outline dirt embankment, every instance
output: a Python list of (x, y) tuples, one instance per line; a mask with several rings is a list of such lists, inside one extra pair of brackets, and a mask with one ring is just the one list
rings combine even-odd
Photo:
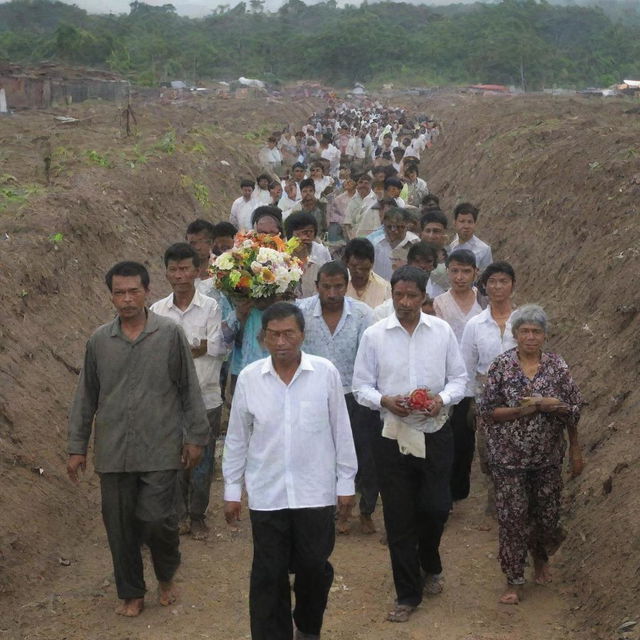
[[(138, 258), (150, 265), (154, 298), (166, 291), (161, 268), (162, 249), (183, 237), (185, 223), (196, 216), (223, 219), (237, 191), (237, 178), (254, 173), (255, 140), (277, 126), (305, 119), (314, 105), (213, 100), (183, 105), (134, 104), (139, 135), (124, 139), (118, 110), (108, 105), (74, 107), (66, 113), (87, 119), (75, 125), (57, 125), (51, 114), (31, 113), (0, 120), (0, 596), (13, 610), (7, 638), (173, 638), (193, 637), (246, 638), (246, 592), (250, 544), (246, 525), (236, 539), (225, 530), (216, 494), (211, 520), (216, 534), (208, 548), (185, 542), (185, 606), (170, 613), (150, 609), (135, 625), (114, 620), (103, 597), (115, 597), (108, 580), (109, 561), (99, 517), (95, 475), (78, 492), (64, 475), (66, 414), (87, 335), (112, 314), (101, 278), (108, 267), (118, 259)], [(442, 118), (445, 134), (423, 162), (428, 180), (448, 211), (461, 199), (481, 204), (480, 236), (492, 243), (495, 257), (512, 261), (518, 277), (518, 302), (539, 301), (549, 309), (553, 323), (551, 346), (566, 357), (589, 403), (581, 426), (587, 466), (582, 477), (567, 484), (568, 541), (556, 563), (563, 581), (545, 596), (535, 592), (517, 611), (495, 607), (501, 577), (495, 559), (495, 531), (477, 526), (482, 508), (481, 488), (454, 514), (444, 542), (449, 590), (437, 606), (427, 606), (404, 629), (391, 629), (381, 620), (393, 595), (386, 551), (373, 540), (354, 536), (336, 546), (337, 581), (328, 619), (329, 638), (423, 638), (428, 629), (448, 640), (532, 640), (594, 637), (611, 638), (625, 617), (638, 619), (640, 500), (635, 477), (640, 439), (635, 430), (640, 339), (637, 335), (640, 207), (640, 127), (638, 116), (623, 113), (630, 103), (537, 98), (497, 99), (454, 97), (415, 105)]]
[(314, 109), (310, 103), (255, 100), (226, 100), (210, 98), (178, 104), (134, 103), (133, 136), (125, 137), (125, 122), (115, 104), (82, 104), (63, 111), (81, 122), (63, 124), (52, 113), (24, 112), (0, 120), (0, 484), (0, 591), (20, 593), (43, 581), (80, 537), (88, 515), (96, 512), (95, 494), (73, 492), (64, 473), (67, 408), (81, 363), (84, 344), (91, 330), (109, 319), (111, 312), (103, 277), (106, 270), (117, 260), (134, 259), (147, 263), (151, 273), (153, 298), (166, 292), (161, 255), (169, 243), (182, 240), (186, 223), (199, 216), (214, 220), (226, 219), (231, 202), (239, 195), (239, 178), (256, 176), (255, 152), (265, 136), (289, 123), (300, 125)]
[(637, 428), (639, 410), (640, 338), (638, 334), (640, 305), (640, 118), (638, 113), (623, 113), (633, 107), (633, 102), (550, 98), (474, 99), (451, 97), (428, 106), (443, 119), (445, 135), (425, 163), (431, 189), (443, 198), (447, 212), (459, 201), (472, 201), (481, 207), (479, 234), (493, 245), (494, 258), (511, 261), (517, 273), (517, 302), (539, 302), (547, 308), (552, 322), (550, 347), (565, 356), (588, 402), (580, 427), (587, 466), (581, 478), (567, 483), (566, 497), (568, 538), (561, 554), (570, 593), (586, 629), (610, 639), (626, 617), (637, 621), (640, 614), (640, 573), (638, 566), (640, 531), (640, 495), (637, 471), (640, 458), (640, 435)]

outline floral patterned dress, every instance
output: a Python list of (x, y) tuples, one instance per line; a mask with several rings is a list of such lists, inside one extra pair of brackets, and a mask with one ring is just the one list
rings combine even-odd
[[(515, 585), (525, 583), (524, 570), (528, 552), (537, 560), (546, 562), (559, 546), (566, 535), (559, 524), (562, 486), (561, 468), (566, 446), (564, 431), (566, 427), (576, 425), (580, 416), (581, 395), (563, 359), (556, 354), (542, 353), (538, 371), (532, 379), (527, 378), (520, 365), (516, 347), (498, 356), (490, 367), (479, 409), (487, 440), (488, 460), (496, 491), (496, 508), (499, 527), (499, 561), (509, 583)], [(538, 412), (515, 420), (498, 423), (491, 420), (492, 411), (499, 407), (518, 407), (523, 398), (532, 396), (553, 397), (569, 405), (569, 413), (564, 415)]]

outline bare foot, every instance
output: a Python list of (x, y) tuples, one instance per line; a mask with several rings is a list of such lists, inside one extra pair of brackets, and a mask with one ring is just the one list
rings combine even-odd
[(350, 527), (348, 518), (340, 516), (336, 522), (336, 531), (338, 535), (350, 535)]
[(144, 598), (134, 598), (123, 600), (119, 606), (115, 609), (116, 614), (121, 615), (127, 617), (137, 617), (143, 611), (144, 607)]
[(547, 584), (552, 582), (552, 577), (549, 566), (548, 561), (544, 561), (540, 560), (534, 558), (534, 580), (536, 584), (543, 585)]
[(360, 517), (361, 530), (363, 534), (367, 534), (368, 535), (376, 533), (376, 528), (371, 516), (372, 515), (366, 514), (361, 514)]
[(519, 604), (521, 595), (519, 587), (516, 585), (512, 585), (508, 584), (506, 590), (500, 598), (498, 603), (509, 605), (515, 605)]
[(159, 601), (160, 605), (165, 606), (169, 606), (175, 603), (177, 599), (177, 592), (174, 584), (171, 580), (170, 582), (159, 582)]

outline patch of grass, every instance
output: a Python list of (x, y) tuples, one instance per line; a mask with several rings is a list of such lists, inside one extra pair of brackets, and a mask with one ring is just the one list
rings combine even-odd
[(170, 130), (165, 133), (159, 141), (154, 145), (154, 149), (161, 151), (167, 154), (173, 154), (176, 150), (176, 135), (174, 130)]
[(103, 155), (94, 150), (89, 150), (84, 153), (89, 162), (97, 166), (109, 168), (113, 165), (106, 155)]
[(206, 148), (202, 143), (198, 142), (196, 142), (190, 150), (193, 153), (202, 153), (206, 152)]
[(203, 208), (207, 208), (211, 206), (210, 196), (208, 187), (203, 183), (195, 181), (190, 176), (182, 174), (181, 177), (181, 185), (190, 191)]
[(58, 246), (59, 245), (63, 242), (64, 238), (64, 236), (61, 232), (57, 232), (57, 233), (52, 234), (49, 236), (49, 240), (54, 246)]
[(39, 185), (27, 184), (29, 185), (20, 185), (16, 184), (11, 186), (4, 186), (0, 187), (0, 211), (3, 211), (13, 207), (19, 208), (25, 204), (29, 198), (42, 192), (42, 187)]

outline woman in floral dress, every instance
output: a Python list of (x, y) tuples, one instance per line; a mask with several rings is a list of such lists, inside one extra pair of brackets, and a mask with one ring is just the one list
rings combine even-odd
[(536, 305), (524, 305), (511, 316), (512, 330), (518, 346), (498, 356), (490, 366), (480, 409), (486, 431), (489, 464), (496, 491), (496, 507), (499, 526), (499, 558), (508, 586), (499, 601), (504, 604), (517, 604), (521, 595), (519, 585), (525, 584), (524, 569), (528, 551), (532, 554), (536, 584), (544, 584), (551, 580), (548, 564), (549, 556), (557, 550), (565, 536), (559, 522), (562, 485), (561, 469), (566, 447), (565, 430), (568, 436), (572, 477), (581, 474), (583, 464), (576, 433), (582, 398), (565, 362), (559, 355), (542, 351), (547, 332), (547, 317), (543, 309)]

